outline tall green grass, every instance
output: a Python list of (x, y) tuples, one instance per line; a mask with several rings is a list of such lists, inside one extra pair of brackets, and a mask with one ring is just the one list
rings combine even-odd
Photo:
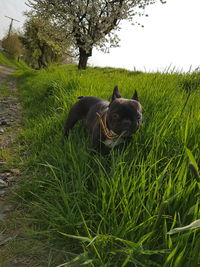
[(19, 68), (22, 70), (29, 69), (29, 68), (25, 62), (21, 60), (17, 60), (8, 54), (9, 53), (4, 52), (0, 52), (0, 64), (1, 64), (12, 67)]
[[(167, 233), (172, 229), (187, 225), (196, 220), (200, 219), (200, 186), (197, 176), (200, 150), (199, 146), (200, 136), (200, 73), (189, 74), (167, 73), (148, 73), (132, 72), (120, 69), (102, 68), (90, 68), (85, 71), (78, 71), (75, 66), (69, 65), (38, 71), (27, 71), (20, 74), (18, 78), (23, 109), (25, 126), (20, 138), (25, 151), (23, 159), (28, 178), (23, 181), (18, 194), (23, 204), (31, 214), (32, 220), (32, 237), (44, 240), (56, 255), (62, 255), (62, 259), (53, 260), (52, 266), (63, 263), (63, 266), (124, 266), (198, 266), (200, 262), (200, 229), (195, 229), (171, 235)], [(89, 138), (81, 123), (75, 126), (67, 141), (63, 141), (63, 125), (70, 107), (80, 95), (91, 95), (108, 99), (112, 93), (113, 87), (117, 84), (123, 97), (130, 98), (136, 88), (142, 105), (144, 119), (142, 127), (133, 137), (128, 146), (117, 148), (105, 156), (91, 154)], [(194, 162), (196, 173), (189, 168), (191, 157)]]

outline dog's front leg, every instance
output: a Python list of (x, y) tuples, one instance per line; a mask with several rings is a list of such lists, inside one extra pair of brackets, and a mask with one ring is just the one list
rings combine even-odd
[(92, 151), (97, 152), (103, 154), (107, 154), (108, 150), (104, 143), (105, 139), (105, 138), (102, 134), (99, 126), (98, 126), (93, 130), (91, 143)]

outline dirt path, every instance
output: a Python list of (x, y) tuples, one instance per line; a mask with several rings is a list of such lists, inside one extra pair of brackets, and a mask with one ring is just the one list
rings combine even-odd
[(35, 266), (29, 257), (21, 257), (19, 258), (15, 252), (17, 245), (13, 245), (20, 237), (22, 230), (18, 222), (18, 216), (19, 212), (16, 206), (12, 201), (12, 197), (14, 192), (14, 188), (17, 186), (17, 182), (20, 176), (20, 171), (18, 167), (19, 163), (15, 159), (19, 149), (15, 139), (19, 132), (21, 121), (21, 109), (18, 98), (18, 93), (15, 80), (11, 75), (15, 69), (0, 65), (0, 267), (20, 267)]
[[(8, 206), (5, 204), (7, 195), (9, 194), (16, 179), (16, 174), (19, 174), (19, 170), (12, 167), (12, 154), (14, 154), (13, 147), (16, 135), (17, 135), (20, 125), (21, 118), (20, 105), (18, 101), (17, 94), (16, 83), (13, 78), (10, 77), (14, 70), (10, 68), (0, 65), (0, 220), (2, 220), (6, 217), (5, 213), (9, 210)], [(2, 242), (1, 232), (0, 233), (0, 246)]]

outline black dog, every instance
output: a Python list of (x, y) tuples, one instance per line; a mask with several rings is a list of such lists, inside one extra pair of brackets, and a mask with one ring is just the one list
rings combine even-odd
[(141, 124), (142, 118), (142, 108), (138, 100), (138, 96), (136, 90), (132, 99), (128, 99), (122, 98), (118, 90), (117, 85), (114, 89), (111, 100), (111, 103), (105, 100), (100, 98), (88, 96), (84, 97), (79, 97), (79, 101), (73, 105), (69, 112), (69, 113), (64, 129), (64, 134), (67, 138), (69, 132), (73, 127), (78, 120), (84, 120), (87, 127), (92, 138), (92, 148), (99, 151), (102, 146), (108, 146), (113, 147), (124, 141), (126, 139), (130, 137), (137, 131)]

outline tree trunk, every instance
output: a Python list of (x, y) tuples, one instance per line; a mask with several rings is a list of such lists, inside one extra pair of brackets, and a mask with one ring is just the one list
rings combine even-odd
[(88, 51), (90, 52), (86, 52), (83, 48), (79, 48), (79, 60), (78, 69), (85, 70), (87, 66), (87, 63), (88, 59), (92, 54), (92, 48)]
[(45, 50), (45, 45), (39, 45), (40, 51), (41, 53), (38, 57), (38, 65), (39, 69), (44, 68), (48, 67), (47, 66), (47, 64), (45, 52), (46, 48)]
[(39, 69), (46, 68), (47, 66), (46, 62), (45, 61), (44, 55), (43, 54), (39, 56), (38, 59), (38, 65)]

